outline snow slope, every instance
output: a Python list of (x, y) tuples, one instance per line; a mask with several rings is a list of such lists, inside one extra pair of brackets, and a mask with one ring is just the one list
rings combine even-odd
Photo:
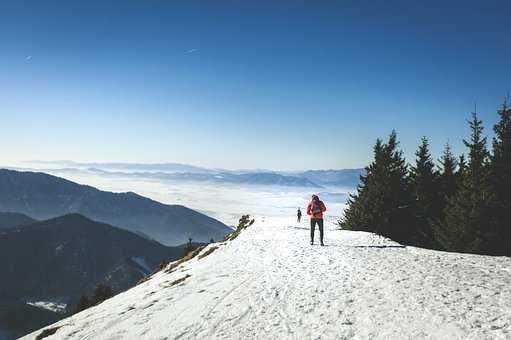
[[(308, 245), (309, 232), (305, 221), (299, 225), (290, 220), (262, 218), (233, 241), (227, 242), (211, 254), (201, 259), (197, 257), (183, 264), (171, 273), (160, 272), (148, 281), (97, 306), (57, 323), (61, 328), (47, 339), (197, 339), (207, 338), (308, 339), (312, 338), (337, 339), (511, 339), (511, 258), (483, 256), (438, 252), (403, 246), (369, 233), (333, 230), (332, 224), (326, 234), (325, 247)], [(24, 339), (34, 339), (42, 331), (36, 331)], [(202, 255), (210, 248), (220, 244), (214, 244), (203, 250)]]

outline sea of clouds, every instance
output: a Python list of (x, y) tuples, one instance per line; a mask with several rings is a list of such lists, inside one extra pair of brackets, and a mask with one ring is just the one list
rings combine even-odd
[(331, 222), (336, 220), (342, 215), (349, 192), (353, 192), (353, 188), (332, 187), (319, 189), (296, 187), (223, 184), (203, 182), (198, 182), (163, 180), (151, 178), (135, 178), (131, 176), (115, 175), (105, 175), (92, 171), (72, 169), (44, 169), (45, 172), (82, 184), (90, 185), (104, 191), (123, 192), (131, 191), (141, 195), (166, 204), (179, 204), (201, 212), (219, 220), (229, 225), (235, 225), (241, 215), (248, 214), (258, 217), (276, 217), (295, 216), (297, 209), (301, 208), (305, 216), (305, 209), (312, 194), (318, 194), (327, 206), (327, 217)]

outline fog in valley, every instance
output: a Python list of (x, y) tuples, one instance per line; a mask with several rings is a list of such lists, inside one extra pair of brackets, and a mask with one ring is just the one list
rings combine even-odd
[(166, 204), (176, 204), (183, 205), (215, 218), (228, 225), (234, 226), (242, 214), (249, 214), (258, 218), (294, 216), (298, 207), (305, 214), (305, 209), (313, 193), (318, 194), (326, 204), (328, 209), (327, 220), (334, 223), (342, 213), (349, 193), (355, 188), (335, 186), (310, 187), (269, 185), (236, 184), (157, 179), (143, 173), (134, 173), (101, 172), (96, 170), (82, 169), (34, 169), (30, 170), (38, 170), (82, 184), (93, 186), (101, 190), (116, 192), (123, 192), (130, 191)]

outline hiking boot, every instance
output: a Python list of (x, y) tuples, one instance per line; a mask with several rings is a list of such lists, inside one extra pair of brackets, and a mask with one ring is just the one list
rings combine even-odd
[(323, 246), (324, 246), (324, 243), (322, 241), (320, 245)]
[(310, 243), (312, 246), (314, 242), (312, 241), (310, 241)]

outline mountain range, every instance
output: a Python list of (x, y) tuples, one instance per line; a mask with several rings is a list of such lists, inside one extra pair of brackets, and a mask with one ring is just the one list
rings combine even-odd
[(355, 188), (359, 182), (360, 175), (364, 173), (364, 169), (344, 169), (293, 171), (275, 171), (263, 169), (245, 170), (233, 170), (199, 167), (191, 165), (176, 163), (161, 163), (155, 164), (133, 163), (81, 163), (70, 161), (33, 161), (26, 163), (37, 166), (54, 167), (50, 170), (62, 172), (87, 171), (106, 176), (119, 176), (166, 180), (201, 182), (259, 185), (270, 185), (317, 188), (330, 186)]
[(321, 186), (337, 186), (353, 188), (359, 184), (361, 175), (364, 174), (365, 170), (360, 168), (355, 169), (326, 170), (310, 170), (302, 172), (295, 173), (295, 176), (309, 180), (311, 182)]
[(115, 172), (107, 171), (91, 167), (88, 171), (104, 176), (117, 176), (137, 178), (177, 181), (205, 182), (221, 184), (256, 185), (272, 185), (296, 187), (304, 187), (319, 188), (322, 187), (306, 178), (269, 172), (253, 172), (236, 174), (229, 172), (206, 173), (204, 172), (199, 173), (187, 172), (174, 172), (170, 173), (162, 172)]
[(43, 220), (71, 213), (77, 213), (82, 214), (94, 220), (106, 223), (145, 235), (167, 245), (177, 245), (185, 243), (190, 238), (197, 242), (207, 242), (211, 239), (217, 240), (221, 238), (232, 229), (217, 220), (180, 205), (165, 205), (132, 192), (118, 193), (102, 191), (90, 186), (82, 185), (57, 177), (43, 173), (31, 172), (22, 172), (4, 169), (0, 169), (0, 210), (25, 214), (36, 219)]
[(61, 318), (71, 309), (81, 295), (91, 295), (96, 284), (102, 283), (111, 287), (114, 292), (119, 292), (131, 287), (143, 277), (150, 273), (163, 261), (172, 261), (182, 257), (184, 251), (183, 246), (175, 247), (168, 247), (125, 230), (91, 220), (79, 214), (71, 214), (48, 220), (20, 226), (16, 222), (8, 228), (8, 214), (0, 214), (0, 223), (6, 227), (0, 231), (0, 258), (5, 259), (0, 269), (0, 329), (8, 329), (14, 334), (18, 336)]
[(180, 172), (203, 173), (215, 172), (216, 170), (186, 164), (176, 163), (100, 163), (96, 162), (84, 163), (67, 160), (57, 161), (50, 161), (32, 160), (25, 163), (39, 166), (58, 167), (81, 169), (95, 168), (112, 171), (145, 172)]

